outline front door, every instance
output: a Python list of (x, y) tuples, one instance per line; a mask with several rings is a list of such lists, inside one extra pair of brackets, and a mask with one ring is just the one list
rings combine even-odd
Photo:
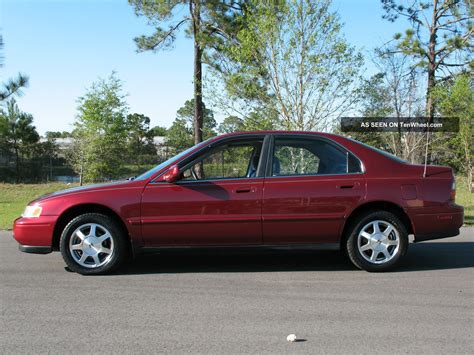
[(365, 184), (359, 160), (343, 148), (325, 139), (300, 136), (276, 136), (274, 142), (268, 172), (268, 176), (265, 180), (262, 217), (263, 221), (263, 238), (265, 244), (320, 243), (338, 243), (344, 220), (348, 214), (358, 203), (365, 193)]
[(262, 244), (261, 208), (263, 185), (263, 177), (258, 177), (257, 172), (264, 138), (249, 138), (222, 143), (205, 152), (200, 156), (180, 168), (181, 178), (174, 183), (160, 182), (153, 182), (147, 185), (142, 196), (142, 233), (145, 246), (214, 246)]

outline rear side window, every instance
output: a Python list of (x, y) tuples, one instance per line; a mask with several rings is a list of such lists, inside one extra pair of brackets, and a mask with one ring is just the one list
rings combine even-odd
[(361, 165), (358, 159), (349, 152), (338, 146), (324, 140), (303, 138), (276, 138), (274, 146), (272, 165), (272, 176), (316, 175), (344, 174), (361, 172)]

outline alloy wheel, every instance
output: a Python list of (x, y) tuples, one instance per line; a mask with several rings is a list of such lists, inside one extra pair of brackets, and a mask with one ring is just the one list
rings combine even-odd
[(395, 226), (387, 221), (379, 220), (375, 220), (365, 225), (359, 232), (357, 240), (357, 246), (360, 253), (365, 260), (374, 264), (383, 264), (393, 259), (398, 253), (400, 245), (400, 238), (399, 233)]
[(69, 251), (75, 262), (81, 266), (88, 268), (97, 268), (107, 264), (110, 260), (114, 251), (114, 241), (111, 233), (102, 225), (95, 223), (88, 223), (80, 226), (73, 232), (69, 241)]

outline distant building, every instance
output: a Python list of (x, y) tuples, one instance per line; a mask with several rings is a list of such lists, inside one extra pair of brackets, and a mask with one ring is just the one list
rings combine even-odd
[(165, 159), (169, 158), (172, 152), (172, 150), (167, 144), (167, 137), (163, 136), (157, 136), (153, 137), (153, 142), (157, 151), (157, 154)]

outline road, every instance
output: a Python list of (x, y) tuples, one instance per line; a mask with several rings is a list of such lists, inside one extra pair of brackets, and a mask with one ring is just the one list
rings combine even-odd
[[(117, 275), (89, 277), (67, 272), (59, 254), (31, 255), (20, 253), (9, 232), (0, 232), (0, 278), (1, 294), (0, 353), (216, 353), (428, 353), (471, 353), (474, 349), (474, 228), (463, 228), (461, 237), (411, 245), (402, 266), (396, 272), (375, 274), (356, 270), (337, 252), (261, 253), (255, 254), (149, 255), (123, 268)], [(298, 342), (288, 343), (285, 338), (291, 333), (297, 334)]]

